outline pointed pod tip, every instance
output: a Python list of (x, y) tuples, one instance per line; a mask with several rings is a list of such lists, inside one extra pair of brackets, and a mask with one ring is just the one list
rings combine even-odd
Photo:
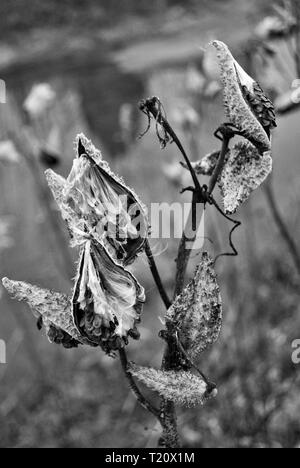
[(2, 283), (3, 287), (7, 290), (9, 294), (13, 294), (14, 292), (14, 287), (17, 283), (18, 282), (8, 279), (10, 278), (5, 277), (3, 278), (2, 279)]

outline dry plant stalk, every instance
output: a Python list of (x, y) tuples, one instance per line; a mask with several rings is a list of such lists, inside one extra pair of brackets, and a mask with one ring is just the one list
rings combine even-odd
[[(128, 187), (122, 179), (114, 174), (100, 153), (82, 133), (76, 139), (76, 155), (70, 175), (66, 180), (49, 169), (46, 173), (47, 180), (69, 230), (72, 246), (79, 248), (79, 258), (73, 292), (67, 296), (6, 278), (2, 281), (8, 292), (18, 300), (27, 302), (51, 341), (69, 348), (83, 345), (100, 348), (111, 357), (119, 356), (125, 376), (139, 403), (156, 417), (163, 428), (159, 446), (173, 448), (180, 446), (176, 417), (176, 406), (196, 406), (217, 395), (216, 385), (207, 378), (197, 365), (197, 360), (204, 351), (215, 344), (219, 336), (222, 323), (222, 306), (220, 292), (214, 267), (215, 262), (207, 252), (203, 251), (193, 279), (184, 287), (191, 249), (184, 231), (179, 247), (174, 285), (174, 299), (170, 299), (165, 289), (150, 248), (147, 210), (134, 191)], [(238, 255), (232, 240), (232, 233), (241, 223), (229, 217), (267, 177), (272, 169), (270, 130), (276, 125), (273, 106), (257, 83), (248, 76), (234, 59), (224, 43), (213, 41), (218, 52), (224, 96), (224, 106), (229, 123), (222, 124), (215, 134), (222, 142), (221, 149), (193, 165), (168, 120), (160, 101), (156, 96), (140, 102), (140, 110), (148, 116), (149, 126), (154, 119), (157, 136), (162, 149), (172, 140), (177, 146), (184, 159), (182, 171), (189, 170), (193, 185), (183, 190), (191, 192), (192, 225), (197, 222), (197, 211), (201, 205), (213, 207), (234, 225), (229, 238), (231, 251), (220, 255)], [(131, 339), (139, 339), (138, 325), (141, 320), (145, 296), (144, 289), (127, 268), (142, 251), (147, 255), (151, 271), (166, 309), (165, 328), (159, 335), (166, 342), (161, 369), (140, 366), (127, 360), (126, 347)], [(147, 398), (137, 384), (136, 380), (149, 388), (161, 398), (159, 407)], [(218, 184), (223, 195), (225, 212), (218, 205), (213, 195)], [(230, 148), (231, 140), (237, 135), (245, 139)], [(199, 174), (211, 177), (207, 185), (200, 183)]]

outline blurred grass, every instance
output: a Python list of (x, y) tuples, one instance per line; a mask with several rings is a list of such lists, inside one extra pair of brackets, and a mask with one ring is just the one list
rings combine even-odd
[[(291, 364), (291, 344), (300, 334), (299, 293), (299, 277), (266, 208), (262, 192), (258, 190), (241, 211), (243, 226), (235, 238), (240, 255), (237, 259), (224, 259), (217, 266), (224, 305), (224, 324), (221, 338), (212, 350), (202, 356), (199, 365), (219, 386), (219, 396), (204, 407), (190, 410), (179, 410), (180, 430), (185, 447), (300, 447), (299, 369)], [(119, 363), (94, 350), (83, 349), (67, 351), (50, 344), (36, 329), (27, 307), (14, 303), (3, 293), (0, 317), (0, 337), (8, 342), (8, 364), (0, 367), (0, 447), (154, 447), (159, 433), (152, 418), (136, 404), (120, 371)], [(93, 128), (114, 170), (123, 175), (129, 185), (135, 187), (145, 203), (182, 200), (176, 187), (167, 182), (162, 170), (162, 163), (179, 157), (173, 144), (162, 153), (152, 131), (139, 142), (132, 141), (127, 151), (116, 150), (114, 123), (120, 104), (128, 101), (134, 103), (146, 94), (159, 94), (170, 116), (179, 96), (183, 96), (184, 64), (144, 71), (142, 54), (147, 58), (152, 43), (154, 59), (166, 31), (162, 28), (161, 35), (138, 44), (140, 53), (134, 54), (136, 44), (128, 41), (119, 52), (119, 57), (136, 71), (134, 84), (116, 68), (109, 65), (102, 77), (101, 69), (80, 67), (80, 78), (76, 80), (76, 65), (78, 58), (74, 51), (73, 77), (62, 75), (61, 61), (57, 69), (43, 70), (42, 78), (54, 76), (62, 94), (71, 88), (80, 94), (82, 108), (89, 123), (100, 113), (98, 126)], [(1, 214), (15, 214), (17, 222), (13, 235), (15, 246), (1, 253), (1, 274), (38, 283), (46, 287), (68, 291), (71, 280), (59, 269), (55, 260), (57, 253), (49, 243), (47, 235), (48, 225), (33, 189), (34, 182), (26, 167), (10, 168), (0, 163), (1, 191)], [(137, 24), (132, 17), (133, 2), (122, 2), (122, 8), (116, 13), (115, 2), (32, 2), (30, 9), (24, 1), (18, 0), (12, 8), (12, 2), (1, 1), (0, 12), (7, 15), (0, 32), (9, 39), (26, 33), (33, 28), (69, 26), (82, 27), (85, 34), (90, 25), (97, 27), (110, 16), (115, 27), (117, 14), (120, 18), (117, 28), (122, 37), (122, 24)], [(281, 119), (275, 141), (275, 183), (282, 210), (296, 238), (300, 227), (298, 181), (299, 163), (297, 129), (299, 115)], [(154, 287), (145, 258), (140, 258), (134, 269), (146, 289), (148, 299), (143, 316), (141, 341), (129, 346), (129, 357), (141, 364), (159, 366), (163, 345), (157, 334), (161, 327), (159, 317), (163, 315), (163, 307)], [(198, 20), (207, 34), (229, 35), (238, 42), (240, 37), (250, 31), (241, 30), (248, 18), (249, 2), (230, 2), (237, 16), (223, 20), (219, 15), (213, 28), (207, 21), (213, 7), (205, 1)], [(172, 292), (177, 243), (153, 242), (154, 251), (167, 288)], [(222, 107), (219, 101), (208, 107), (198, 138), (199, 153), (203, 154), (216, 145), (211, 133), (222, 118)], [(206, 243), (206, 247), (215, 253), (227, 249), (229, 227), (209, 210), (207, 217), (208, 236), (214, 240), (214, 244)], [(25, 67), (25, 85), (20, 72), (15, 87), (21, 98), (38, 76), (39, 61), (31, 70)], [(65, 174), (70, 167), (72, 154), (71, 129), (66, 127), (63, 143), (64, 157), (61, 172)], [(172, 30), (173, 49), (165, 47), (161, 60), (165, 60), (186, 37)], [(188, 48), (203, 44), (202, 39), (193, 32)], [(150, 2), (140, 2), (138, 15), (145, 14)], [(82, 115), (71, 128), (88, 125)], [(97, 129), (105, 121), (105, 139)], [(144, 21), (145, 27), (149, 31), (149, 21)], [(104, 58), (111, 58), (105, 48)], [(186, 136), (181, 133), (184, 142), (188, 145)], [(142, 127), (146, 122), (142, 119), (138, 124)], [(257, 5), (271, 2), (252, 2)], [(106, 106), (101, 106), (104, 95)], [(259, 15), (255, 8), (253, 16)]]

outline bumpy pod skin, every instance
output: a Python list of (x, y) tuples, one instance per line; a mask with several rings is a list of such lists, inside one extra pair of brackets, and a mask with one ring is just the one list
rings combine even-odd
[(87, 241), (82, 249), (80, 256), (72, 301), (74, 322), (80, 335), (86, 336), (87, 339), (100, 346), (106, 353), (110, 354), (128, 344), (128, 336), (138, 340), (139, 334), (137, 328), (145, 299), (144, 289), (139, 284), (132, 274), (121, 266), (113, 261), (105, 247), (92, 241)]
[(262, 155), (250, 142), (238, 142), (230, 151), (229, 156), (219, 180), (219, 185), (223, 197), (224, 209), (227, 214), (234, 214), (242, 203), (248, 200), (252, 192), (256, 189), (265, 181), (272, 171), (273, 162), (270, 152), (266, 152)]
[(2, 280), (3, 285), (11, 296), (18, 301), (26, 302), (28, 304), (36, 318), (42, 317), (43, 323), (48, 337), (50, 341), (65, 345), (65, 347), (77, 347), (78, 344), (86, 344), (94, 346), (90, 341), (80, 335), (74, 324), (71, 308), (71, 299), (66, 295), (38, 287), (25, 282), (9, 280), (7, 277)]
[(213, 262), (208, 253), (204, 252), (202, 255), (201, 260), (196, 270), (194, 278), (177, 298), (167, 312), (166, 316), (166, 320), (172, 323), (178, 331), (180, 340), (188, 356), (193, 360), (197, 358), (199, 354), (215, 343), (219, 336), (222, 324), (222, 308), (220, 292), (217, 281), (217, 277), (213, 267)]
[(149, 388), (168, 400), (173, 402), (178, 405), (189, 407), (198, 405), (202, 405), (209, 399), (216, 396), (217, 392), (216, 388), (209, 388), (206, 382), (201, 377), (185, 371), (163, 371), (145, 367), (138, 366), (132, 363), (129, 368), (131, 374), (144, 384)]
[[(271, 147), (270, 140), (265, 130), (255, 114), (255, 109), (250, 107), (250, 103), (244, 95), (242, 86), (253, 87), (254, 82), (243, 70), (235, 60), (227, 46), (222, 42), (213, 40), (212, 45), (216, 48), (221, 72), (221, 79), (223, 86), (224, 105), (227, 118), (240, 132), (262, 152), (270, 151)], [(245, 82), (241, 83), (240, 77), (242, 75), (246, 77)], [(238, 71), (241, 72), (239, 77)]]

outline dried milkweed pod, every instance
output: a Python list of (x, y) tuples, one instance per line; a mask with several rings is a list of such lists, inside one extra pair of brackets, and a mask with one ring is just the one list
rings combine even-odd
[(249, 142), (238, 142), (230, 151), (227, 162), (224, 167), (221, 176), (219, 180), (219, 184), (223, 198), (224, 207), (227, 214), (231, 214), (235, 213), (239, 206), (247, 200), (253, 191), (259, 187), (264, 182), (271, 172), (273, 163), (270, 151), (262, 154)]
[[(131, 263), (143, 248), (147, 237), (149, 228), (146, 209), (133, 191), (125, 185), (124, 181), (113, 173), (107, 163), (102, 158), (101, 154), (83, 134), (76, 138), (77, 148), (77, 157), (74, 161), (72, 169), (67, 179), (63, 194), (62, 209), (69, 219), (68, 225), (74, 235), (74, 243), (81, 244), (83, 239), (88, 236), (103, 244), (114, 258), (125, 265)], [(73, 219), (69, 216), (70, 210), (74, 212)], [(78, 219), (81, 221), (78, 229)]]
[(270, 135), (270, 130), (276, 126), (274, 106), (264, 93), (259, 84), (248, 75), (233, 57), (229, 49), (223, 42), (213, 40), (212, 44), (217, 50), (221, 73), (221, 78), (223, 86), (224, 103), (226, 115), (230, 122), (240, 131), (242, 135), (250, 141), (262, 152), (271, 150)]
[(176, 299), (166, 314), (166, 320), (172, 323), (173, 327), (178, 331), (178, 335), (182, 345), (188, 356), (193, 360), (202, 352), (214, 343), (218, 339), (222, 323), (222, 308), (220, 292), (212, 260), (207, 252), (203, 252), (200, 262), (197, 268), (193, 279)]
[(101, 346), (105, 352), (109, 353), (118, 349), (127, 344), (129, 335), (136, 340), (140, 337), (136, 326), (140, 320), (140, 316), (145, 299), (144, 290), (131, 273), (113, 261), (104, 246), (88, 240), (82, 249), (79, 261), (72, 302), (74, 321), (79, 332), (97, 345)]
[(166, 399), (179, 405), (188, 407), (203, 404), (210, 398), (217, 396), (217, 388), (213, 385), (208, 385), (202, 378), (187, 371), (164, 371), (151, 368), (138, 366), (132, 363), (129, 368), (130, 373), (149, 388), (158, 393)]
[(81, 336), (74, 324), (71, 307), (71, 299), (66, 295), (23, 282), (19, 281), (12, 281), (5, 277), (2, 281), (3, 285), (12, 297), (19, 301), (26, 302), (31, 309), (35, 317), (42, 320), (47, 335), (50, 341), (62, 345), (67, 348), (76, 347), (80, 344), (86, 344), (94, 346), (89, 340)]

